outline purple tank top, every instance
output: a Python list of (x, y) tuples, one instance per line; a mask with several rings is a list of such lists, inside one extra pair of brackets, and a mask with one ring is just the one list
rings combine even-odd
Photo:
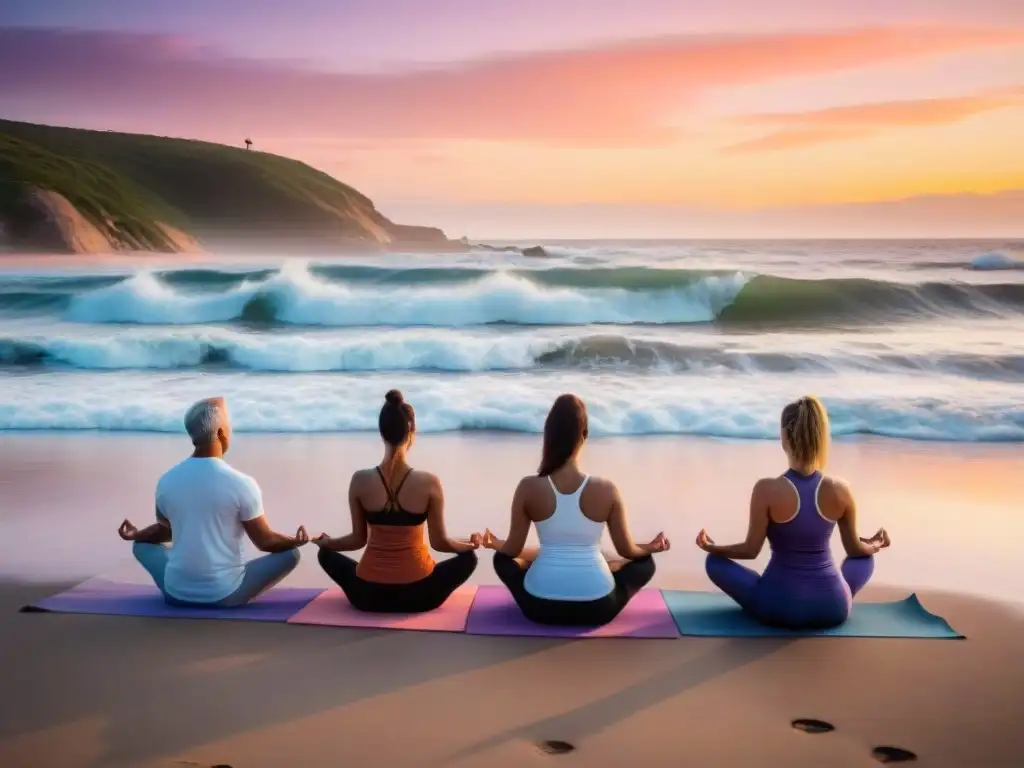
[(830, 548), (830, 541), (836, 523), (822, 516), (819, 510), (817, 500), (818, 491), (823, 478), (819, 471), (805, 477), (792, 469), (782, 475), (795, 489), (799, 500), (796, 515), (786, 523), (768, 522), (767, 537), (772, 551), (771, 564), (775, 566), (815, 570), (834, 566)]

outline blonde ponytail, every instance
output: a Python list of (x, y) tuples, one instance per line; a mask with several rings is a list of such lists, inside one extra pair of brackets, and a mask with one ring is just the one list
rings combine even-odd
[(827, 464), (830, 435), (830, 425), (827, 411), (819, 399), (811, 394), (785, 406), (782, 413), (782, 425), (793, 460), (801, 466), (820, 470)]

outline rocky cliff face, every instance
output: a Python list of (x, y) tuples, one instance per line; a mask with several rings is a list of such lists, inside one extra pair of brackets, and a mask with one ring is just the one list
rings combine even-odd
[(392, 224), (391, 228), (394, 242), (400, 243), (430, 245), (446, 245), (450, 246), (463, 245), (458, 241), (450, 241), (441, 229), (432, 227)]
[(0, 244), (24, 250), (70, 252), (241, 250), (296, 248), (312, 251), (435, 249), (460, 251), (467, 246), (447, 239), (441, 229), (396, 224), (380, 213), (370, 199), (353, 188), (301, 162), (265, 153), (189, 140), (54, 127), (0, 120)]
[(107, 221), (103, 230), (87, 218), (63, 196), (50, 190), (30, 189), (19, 206), (0, 219), (0, 245), (19, 250), (62, 253), (92, 253), (96, 254), (133, 251), (199, 252), (203, 250), (195, 240), (174, 227), (157, 222), (164, 242), (152, 243), (140, 238), (128, 231), (120, 231), (114, 221)]

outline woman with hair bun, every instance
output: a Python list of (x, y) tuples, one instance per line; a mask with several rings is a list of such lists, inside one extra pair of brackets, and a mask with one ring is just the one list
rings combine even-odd
[[(636, 593), (650, 581), (656, 571), (652, 555), (670, 549), (669, 541), (661, 532), (648, 544), (637, 545), (630, 534), (624, 502), (616, 486), (609, 480), (586, 475), (579, 466), (579, 454), (588, 436), (588, 415), (584, 404), (576, 395), (566, 394), (556, 399), (545, 421), (542, 459), (537, 474), (522, 479), (513, 497), (510, 531), (506, 540), (497, 539), (488, 529), (483, 536), (483, 545), (494, 550), (494, 568), (527, 619), (543, 624), (579, 626), (600, 626), (613, 620)], [(624, 560), (609, 564), (601, 550), (602, 535), (607, 527), (618, 555)], [(531, 524), (536, 527), (540, 544), (538, 551), (523, 551)]]
[[(859, 538), (857, 530), (856, 507), (852, 491), (841, 481), (821, 474), (827, 460), (830, 429), (826, 408), (816, 397), (806, 396), (784, 407), (781, 417), (781, 443), (788, 459), (789, 468), (782, 476), (758, 480), (751, 494), (749, 531), (744, 542), (727, 546), (716, 545), (702, 528), (695, 544), (707, 553), (706, 570), (710, 580), (762, 624), (792, 629), (830, 628), (843, 623), (849, 616), (853, 597), (866, 585), (874, 570), (874, 555), (891, 544), (888, 534), (883, 528), (870, 538)], [(767, 537), (772, 553), (763, 576), (733, 561), (757, 558)], [(830, 540), (837, 523), (847, 558), (838, 569), (830, 552)]]
[[(358, 471), (352, 476), (348, 495), (353, 532), (337, 539), (322, 534), (312, 540), (320, 549), (318, 559), (323, 570), (341, 587), (352, 606), (361, 611), (389, 613), (417, 613), (433, 610), (442, 605), (455, 590), (469, 579), (477, 565), (476, 552), (482, 537), (475, 535), (465, 542), (448, 538), (444, 518), (444, 495), (440, 480), (433, 474), (412, 469), (406, 460), (415, 436), (415, 412), (399, 390), (387, 392), (379, 417), (379, 431), (385, 446), (383, 462), (371, 469)], [(427, 529), (430, 545), (436, 552), (451, 553), (456, 556), (435, 564), (424, 540), (424, 525)], [(365, 552), (359, 562), (341, 553), (365, 547)]]

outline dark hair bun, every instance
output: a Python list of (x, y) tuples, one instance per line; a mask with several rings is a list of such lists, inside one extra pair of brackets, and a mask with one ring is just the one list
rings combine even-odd
[(392, 389), (386, 393), (385, 398), (386, 403), (390, 405), (400, 405), (404, 403), (404, 397), (401, 391), (396, 389)]

